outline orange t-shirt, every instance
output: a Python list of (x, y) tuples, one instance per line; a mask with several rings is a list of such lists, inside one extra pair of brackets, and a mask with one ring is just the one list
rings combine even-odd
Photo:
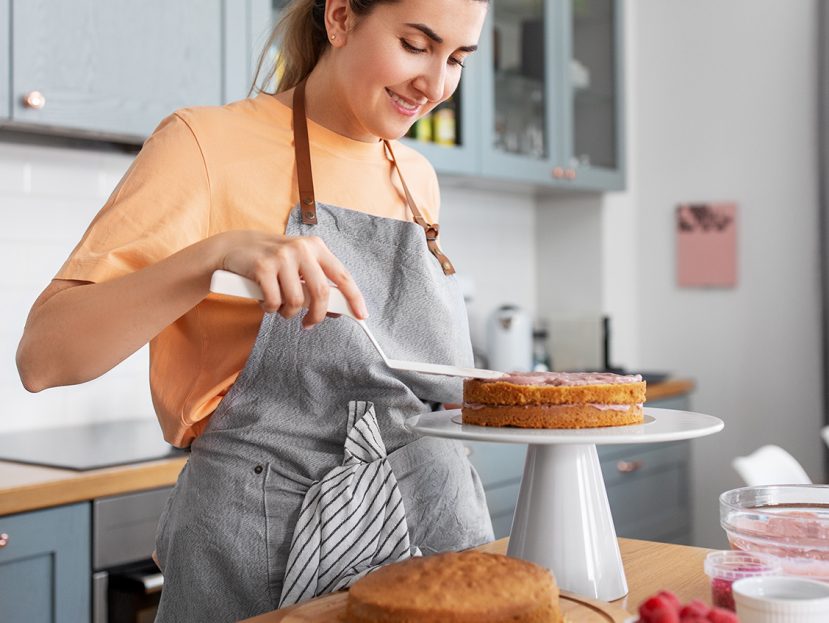
[[(224, 231), (244, 229), (284, 233), (290, 212), (298, 202), (291, 111), (271, 95), (263, 94), (224, 106), (184, 109), (165, 119), (154, 132), (55, 278), (102, 282), (145, 268), (204, 238)], [(204, 429), (208, 419), (243, 368), (255, 340), (263, 313), (256, 302), (210, 295), (150, 341), (150, 384), (153, 401), (166, 441), (185, 447)], [(391, 218), (412, 220), (399, 179), (380, 142), (368, 143), (347, 138), (308, 120), (316, 200), (321, 202)], [(421, 154), (395, 141), (392, 147), (413, 198), (427, 219), (438, 217), (439, 193), (435, 171)]]

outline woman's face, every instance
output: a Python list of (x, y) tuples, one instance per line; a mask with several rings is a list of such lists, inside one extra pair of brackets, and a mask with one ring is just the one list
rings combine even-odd
[(345, 101), (342, 111), (346, 116), (348, 135), (359, 140), (394, 139), (404, 135), (413, 123), (452, 95), (459, 83), (463, 64), (476, 47), (484, 21), (488, 4), (480, 0), (403, 0), (377, 5), (369, 15), (358, 18), (356, 25), (344, 34), (344, 39), (334, 50), (335, 79), (339, 82)]

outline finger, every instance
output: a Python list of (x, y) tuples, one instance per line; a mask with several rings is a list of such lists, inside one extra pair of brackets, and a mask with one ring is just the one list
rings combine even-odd
[(340, 289), (355, 316), (360, 319), (364, 319), (368, 318), (368, 311), (363, 297), (358, 287), (351, 276), (349, 272), (341, 262), (329, 251), (320, 255), (319, 263), (326, 276)]
[(315, 258), (311, 257), (301, 264), (300, 271), (305, 282), (305, 287), (308, 292), (309, 297), (308, 312), (303, 319), (302, 325), (304, 329), (309, 329), (320, 322), (325, 318), (328, 307), (329, 297), (329, 282)]
[(263, 299), (260, 303), (261, 308), (267, 313), (274, 313), (282, 306), (283, 302), (279, 285), (276, 273), (273, 267), (267, 267), (258, 270), (253, 277), (260, 287), (263, 293)]
[(291, 263), (286, 263), (281, 266), (277, 274), (282, 300), (282, 305), (277, 312), (285, 318), (291, 318), (297, 314), (302, 307), (304, 299), (300, 277), (296, 265)]

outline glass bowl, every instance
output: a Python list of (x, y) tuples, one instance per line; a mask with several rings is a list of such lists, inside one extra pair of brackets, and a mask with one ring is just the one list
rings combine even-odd
[(768, 485), (736, 489), (723, 493), (720, 497), (720, 522), (733, 549), (772, 555), (779, 559), (785, 575), (805, 576), (829, 582), (829, 485)]

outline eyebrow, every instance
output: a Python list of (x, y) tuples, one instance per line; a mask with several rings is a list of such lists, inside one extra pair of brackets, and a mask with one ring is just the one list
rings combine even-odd
[[(443, 38), (438, 35), (432, 28), (422, 23), (406, 23), (405, 25), (419, 30), (429, 38), (437, 43), (443, 43)], [(478, 45), (471, 45), (469, 46), (462, 46), (458, 48), (458, 50), (471, 53), (478, 49)]]

